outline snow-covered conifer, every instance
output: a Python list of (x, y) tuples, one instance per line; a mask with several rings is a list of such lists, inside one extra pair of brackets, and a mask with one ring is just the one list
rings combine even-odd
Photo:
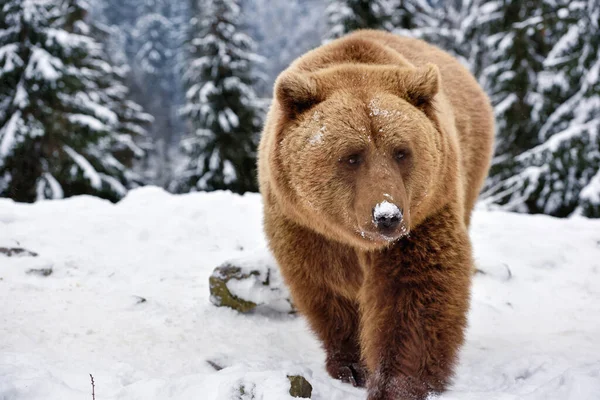
[(544, 70), (537, 81), (537, 91), (542, 94), (542, 100), (551, 101), (550, 106), (542, 107), (538, 111), (543, 117), (534, 133), (538, 144), (527, 149), (514, 157), (504, 157), (495, 168), (502, 173), (497, 175), (485, 193), (486, 201), (500, 204), (505, 209), (523, 212), (548, 214), (562, 217), (577, 213), (592, 217), (600, 217), (600, 34), (600, 3), (593, 0), (559, 2), (548, 16), (554, 21), (552, 27), (564, 28), (543, 62)]
[(151, 153), (148, 165), (148, 174), (153, 175), (154, 182), (163, 186), (171, 179), (172, 163), (170, 156), (171, 150), (182, 129), (178, 112), (183, 97), (180, 82), (177, 62), (178, 52), (180, 48), (178, 31), (182, 28), (172, 14), (174, 2), (163, 0), (143, 0), (138, 7), (138, 16), (132, 36), (134, 52), (131, 62), (136, 98), (142, 105), (154, 118), (154, 122), (150, 129), (150, 133), (155, 143), (155, 151)]
[(190, 57), (184, 77), (187, 88), (186, 103), (182, 111), (189, 123), (191, 134), (182, 141), (183, 151), (187, 158), (186, 166), (173, 183), (172, 189), (179, 192), (202, 190), (228, 189), (240, 193), (257, 190), (255, 168), (257, 139), (262, 122), (263, 108), (253, 89), (252, 65), (260, 58), (253, 53), (254, 44), (250, 37), (240, 31), (241, 11), (238, 0), (203, 0), (199, 2), (202, 16), (198, 21), (197, 28), (189, 50)]
[(545, 22), (539, 7), (533, 1), (509, 0), (501, 4), (502, 18), (495, 20), (493, 26), (489, 27), (485, 38), (484, 65), (479, 79), (490, 97), (495, 110), (497, 121), (497, 155), (504, 157), (512, 157), (538, 143), (536, 128), (539, 122), (532, 118), (535, 103), (541, 100), (537, 88), (537, 76), (543, 68), (543, 59), (548, 50), (548, 45), (544, 34)]
[(395, 23), (399, 23), (402, 18), (408, 18), (408, 15), (402, 14), (402, 10), (401, 6), (402, 0), (330, 0), (326, 12), (330, 29), (327, 35), (328, 40), (335, 39), (355, 30), (362, 29), (379, 29), (392, 30)]
[[(255, 40), (259, 54), (269, 61), (260, 66), (260, 71), (264, 76), (257, 81), (256, 90), (259, 96), (271, 96), (274, 82), (278, 74), (284, 69), (297, 57), (320, 44), (327, 31), (327, 21), (324, 17), (327, 3), (322, 0), (288, 0), (284, 2), (276, 2), (272, 0), (254, 0), (244, 2), (244, 20), (247, 34)], [(199, 17), (200, 13), (195, 13), (191, 15)]]
[(403, 6), (410, 17), (411, 26), (398, 26), (395, 31), (399, 33), (423, 39), (449, 52), (463, 62), (476, 76), (480, 75), (485, 63), (490, 61), (486, 55), (485, 39), (504, 16), (502, 12), (502, 2), (498, 0), (448, 0), (440, 1), (418, 0), (403, 0)]
[(113, 200), (121, 198), (129, 188), (137, 184), (138, 179), (115, 155), (116, 144), (127, 142), (130, 149), (135, 149), (129, 133), (124, 127), (125, 121), (113, 107), (120, 96), (110, 92), (119, 86), (109, 78), (115, 74), (104, 53), (102, 46), (90, 36), (90, 28), (84, 20), (86, 4), (79, 0), (6, 0), (0, 8), (0, 94), (0, 196), (7, 196), (19, 201), (33, 201), (37, 199), (58, 198), (79, 194), (93, 194)]

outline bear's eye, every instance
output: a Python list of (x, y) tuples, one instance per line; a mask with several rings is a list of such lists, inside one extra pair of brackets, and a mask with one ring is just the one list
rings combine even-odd
[(349, 155), (341, 160), (342, 161), (349, 166), (354, 167), (359, 166), (362, 162), (362, 158), (360, 154), (357, 153)]
[(405, 149), (398, 149), (400, 150), (396, 150), (394, 154), (394, 158), (398, 161), (403, 161), (407, 159), (409, 155), (409, 151)]

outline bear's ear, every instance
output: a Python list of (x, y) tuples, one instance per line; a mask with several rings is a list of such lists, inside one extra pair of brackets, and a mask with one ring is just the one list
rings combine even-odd
[(417, 107), (422, 107), (430, 104), (435, 96), (439, 91), (440, 87), (440, 75), (438, 67), (433, 64), (429, 63), (424, 66), (418, 68), (405, 79), (405, 86), (406, 94), (410, 102)]
[(275, 84), (275, 95), (282, 107), (289, 116), (293, 117), (312, 107), (323, 100), (319, 91), (316, 80), (312, 77), (294, 72), (284, 72), (277, 80)]

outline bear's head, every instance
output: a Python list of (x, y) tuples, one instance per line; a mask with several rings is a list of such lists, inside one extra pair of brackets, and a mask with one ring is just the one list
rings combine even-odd
[(427, 202), (428, 195), (443, 162), (436, 98), (440, 90), (440, 77), (438, 68), (432, 64), (417, 68), (413, 67), (379, 66), (345, 64), (316, 72), (286, 71), (279, 77), (275, 87), (276, 100), (280, 115), (275, 142), (279, 173), (294, 198), (293, 205), (296, 212), (315, 229), (326, 236), (348, 244), (366, 249), (381, 248), (408, 234), (424, 213), (420, 210)]

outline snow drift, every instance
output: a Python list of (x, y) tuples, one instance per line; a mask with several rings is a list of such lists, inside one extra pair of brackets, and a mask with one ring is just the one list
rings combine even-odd
[[(272, 312), (243, 315), (226, 308), (216, 308), (209, 300), (208, 280), (215, 267), (228, 260), (265, 253), (265, 243), (261, 229), (261, 205), (259, 195), (240, 196), (219, 192), (174, 196), (154, 187), (132, 191), (118, 205), (87, 196), (27, 205), (0, 199), (0, 248), (25, 250), (0, 253), (0, 400), (71, 400), (92, 399), (89, 374), (94, 375), (96, 400), (198, 399), (214, 400), (254, 399), (275, 400), (291, 399), (287, 375), (304, 375), (313, 386), (313, 400), (364, 400), (365, 392), (329, 378), (324, 369), (324, 355), (302, 317)], [(441, 400), (596, 400), (600, 394), (600, 221), (575, 218), (567, 220), (495, 212), (477, 211), (471, 231), (479, 273), (475, 276), (467, 342), (463, 349), (454, 385)]]

